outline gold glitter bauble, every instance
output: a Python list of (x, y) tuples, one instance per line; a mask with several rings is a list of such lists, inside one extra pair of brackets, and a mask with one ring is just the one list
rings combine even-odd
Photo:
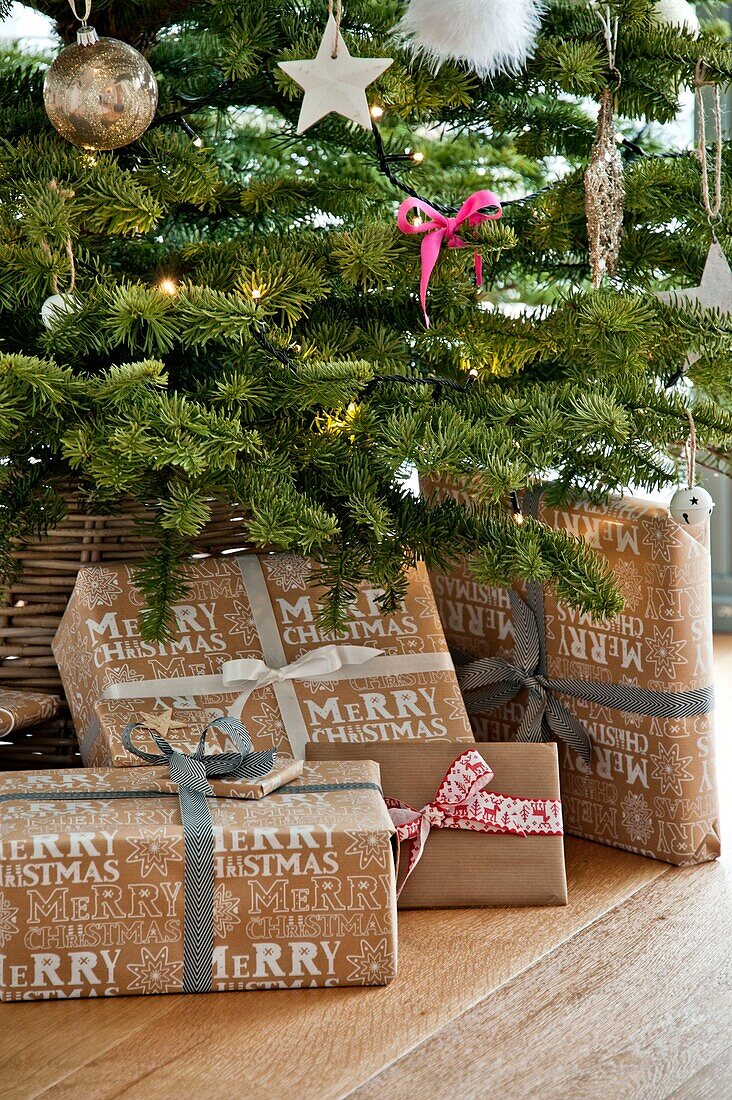
[(110, 150), (129, 144), (141, 136), (152, 122), (157, 105), (157, 85), (152, 69), (140, 53), (128, 44), (112, 38), (98, 37), (92, 28), (86, 27), (79, 31), (77, 43), (64, 48), (47, 72), (44, 84), (44, 103), (49, 119), (60, 134), (75, 145), (92, 150)]

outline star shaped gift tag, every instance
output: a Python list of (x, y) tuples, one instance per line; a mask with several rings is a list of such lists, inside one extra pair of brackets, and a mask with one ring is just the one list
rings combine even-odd
[(296, 132), (300, 134), (330, 113), (336, 113), (368, 130), (372, 125), (365, 89), (393, 63), (393, 59), (381, 58), (357, 58), (350, 55), (335, 18), (330, 14), (316, 58), (278, 63), (279, 67), (305, 90)]
[(149, 729), (154, 730), (167, 740), (172, 730), (190, 730), (190, 723), (173, 720), (173, 713), (171, 708), (164, 708), (159, 711), (152, 713), (138, 712), (136, 720)]
[[(699, 286), (683, 289), (660, 292), (656, 295), (660, 301), (673, 306), (682, 306), (687, 303), (697, 303), (704, 309), (715, 309), (724, 315), (732, 315), (732, 272), (725, 254), (718, 241), (714, 238), (709, 250)], [(701, 357), (698, 353), (693, 353), (687, 358), (686, 365), (687, 369)]]

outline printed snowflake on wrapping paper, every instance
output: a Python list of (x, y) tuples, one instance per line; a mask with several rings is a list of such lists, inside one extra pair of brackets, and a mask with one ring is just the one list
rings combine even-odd
[(387, 942), (384, 938), (372, 946), (366, 940), (362, 940), (360, 946), (361, 955), (347, 955), (348, 961), (353, 968), (348, 977), (347, 981), (366, 985), (377, 984), (383, 984), (394, 977), (394, 960), (387, 948)]
[(210, 803), (212, 818), (216, 827), (243, 827), (247, 813), (246, 800), (219, 798)]
[(337, 690), (339, 682), (334, 680), (325, 680), (316, 679), (306, 681), (312, 693), (323, 692), (331, 693)]
[(285, 724), (281, 714), (279, 708), (268, 703), (263, 702), (259, 711), (248, 716), (247, 726), (258, 722), (263, 740), (272, 744), (277, 750), (289, 751), (289, 740)]
[(679, 744), (675, 743), (668, 748), (660, 742), (657, 754), (651, 754), (650, 759), (654, 767), (651, 778), (660, 780), (662, 793), (664, 795), (670, 792), (678, 796), (683, 796), (682, 782), (693, 780), (693, 776), (688, 770), (687, 766), (692, 760), (691, 756), (681, 757)]
[(615, 574), (618, 585), (625, 600), (627, 610), (635, 610), (642, 595), (643, 587), (642, 578), (640, 573), (632, 561), (622, 560), (615, 567)]
[(658, 515), (642, 522), (641, 526), (644, 530), (642, 543), (649, 546), (652, 560), (661, 560), (668, 563), (671, 559), (671, 551), (681, 545), (680, 537), (668, 516)]
[(374, 830), (373, 832), (345, 833), (350, 842), (345, 854), (358, 856), (360, 869), (367, 868), (372, 862), (381, 867), (384, 862), (385, 849), (383, 833)]
[(77, 596), (84, 606), (91, 610), (97, 607), (105, 606), (109, 607), (113, 606), (115, 599), (121, 595), (122, 590), (118, 583), (115, 573), (110, 570), (99, 567), (90, 567), (82, 570), (78, 575), (75, 590)]
[(129, 989), (146, 994), (164, 993), (180, 991), (182, 984), (182, 962), (170, 962), (168, 956), (168, 946), (162, 948), (157, 954), (146, 948), (142, 948), (139, 962), (135, 964), (127, 964), (127, 968), (134, 976), (134, 980), (130, 982)]
[(164, 877), (167, 873), (167, 866), (169, 862), (179, 862), (182, 857), (178, 847), (178, 838), (167, 836), (163, 830), (153, 830), (138, 836), (131, 836), (127, 838), (131, 847), (131, 851), (127, 858), (129, 863), (141, 863), (140, 872), (145, 878), (154, 870), (159, 871)]
[(239, 911), (240, 900), (228, 891), (224, 883), (219, 883), (216, 888), (214, 902), (214, 924), (216, 936), (222, 939), (226, 938), (229, 931), (241, 922)]
[(462, 697), (457, 697), (449, 696), (444, 699), (445, 707), (449, 708), (447, 717), (449, 721), (457, 721), (464, 720), (466, 714), (464, 701)]
[(622, 805), (622, 822), (633, 842), (646, 844), (651, 838), (653, 830), (651, 809), (643, 795), (629, 792), (623, 800)]
[(110, 667), (104, 671), (102, 680), (104, 687), (114, 684), (129, 683), (135, 682), (143, 678), (126, 665), (121, 665), (114, 668)]
[(74, 673), (75, 678), (82, 682), (93, 682), (96, 669), (95, 668), (93, 654), (91, 650), (87, 649), (85, 645), (74, 645), (72, 653), (66, 658), (73, 663)]
[(654, 667), (655, 676), (665, 675), (670, 679), (676, 678), (676, 665), (688, 663), (682, 652), (686, 646), (686, 639), (674, 640), (673, 628), (669, 627), (665, 630), (653, 627), (653, 637), (645, 639), (649, 661)]
[(11, 937), (19, 931), (16, 919), (19, 911), (18, 908), (11, 906), (9, 901), (2, 892), (0, 895), (0, 948), (4, 947)]
[(410, 653), (414, 654), (419, 653), (423, 653), (425, 650), (425, 639), (418, 635), (402, 638), (402, 649), (405, 654)]
[(280, 554), (264, 558), (264, 564), (270, 579), (284, 591), (303, 590), (308, 587), (311, 574), (311, 565), (308, 560), (295, 554)]
[(424, 596), (416, 597), (415, 602), (421, 609), (419, 614), (419, 618), (437, 621), (438, 617), (437, 607), (434, 597), (430, 591)]
[(257, 630), (251, 607), (241, 601), (235, 600), (233, 604), (233, 611), (223, 616), (231, 625), (228, 629), (228, 634), (232, 636), (241, 635), (244, 645), (251, 645), (257, 638)]

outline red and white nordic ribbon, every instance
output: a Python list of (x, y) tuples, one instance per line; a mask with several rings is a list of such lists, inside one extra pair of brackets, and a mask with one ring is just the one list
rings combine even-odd
[(520, 836), (563, 836), (560, 800), (522, 798), (484, 790), (495, 774), (477, 750), (471, 749), (461, 754), (452, 764), (438, 787), (433, 801), (418, 810), (397, 799), (385, 798), (399, 842), (409, 844), (408, 864), (398, 888), (398, 895), (422, 856), (430, 828), (448, 828)]
[[(462, 205), (454, 216), (445, 215), (420, 198), (408, 198), (401, 203), (397, 216), (397, 226), (404, 234), (422, 234), (420, 296), (426, 326), (430, 327), (426, 306), (428, 285), (442, 246), (450, 248), (464, 248), (470, 245), (457, 234), (461, 226), (475, 227), (487, 221), (500, 219), (502, 213), (500, 201), (493, 191), (481, 190), (473, 193)], [(482, 287), (483, 277), (482, 255), (476, 250), (474, 257), (476, 285)], [(413, 210), (420, 215), (426, 215), (426, 220), (419, 216), (411, 221), (409, 217)], [(490, 213), (486, 213), (486, 208), (496, 208)]]

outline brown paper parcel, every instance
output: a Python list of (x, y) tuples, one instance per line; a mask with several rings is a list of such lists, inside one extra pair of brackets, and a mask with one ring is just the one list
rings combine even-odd
[[(0, 998), (7, 1001), (180, 992), (183, 984), (184, 852), (178, 797), (164, 767), (139, 769), (66, 770), (0, 774)], [(391, 840), (393, 828), (379, 791), (378, 766), (370, 762), (303, 764), (290, 760), (277, 762), (274, 773), (254, 782), (212, 780), (217, 797), (208, 799), (214, 823), (215, 891), (212, 991), (387, 984), (396, 970), (396, 898)], [(271, 794), (266, 792), (301, 769), (303, 775)]]
[[(245, 722), (257, 750), (269, 747), (303, 758), (305, 741), (473, 740), (425, 567), (413, 570), (403, 608), (392, 617), (384, 617), (377, 608), (378, 591), (362, 586), (345, 633), (335, 639), (324, 634), (315, 623), (321, 589), (310, 583), (314, 563), (291, 554), (247, 555), (203, 559), (190, 565), (190, 594), (175, 610), (176, 628), (171, 641), (151, 644), (140, 639), (138, 617), (145, 603), (132, 581), (132, 566), (95, 566), (81, 570), (53, 646), (87, 766), (141, 764), (121, 745), (121, 732), (133, 714), (171, 706), (180, 729), (170, 734), (187, 751), (193, 748), (192, 731), (225, 714)], [(363, 661), (298, 679), (292, 665), (306, 654), (320, 653), (334, 642)], [(289, 668), (294, 677), (258, 687), (251, 682), (228, 688), (221, 672), (258, 660), (276, 676)], [(209, 742), (213, 751), (220, 747), (214, 735)]]
[[(610, 563), (625, 599), (625, 610), (612, 622), (596, 622), (588, 615), (557, 604), (549, 591), (545, 593), (546, 660), (548, 677), (589, 680), (609, 684), (637, 685), (661, 692), (708, 692), (713, 683), (710, 560), (707, 525), (684, 527), (676, 522), (663, 504), (627, 497), (600, 506), (585, 502), (561, 509), (542, 504), (538, 516), (550, 526), (582, 537)], [(712, 712), (673, 719), (636, 714), (561, 694), (559, 698), (587, 729), (592, 740), (592, 761), (589, 768), (578, 754), (560, 742), (560, 765), (565, 826), (569, 833), (677, 864), (692, 864), (715, 858), (720, 852)], [(508, 590), (477, 584), (466, 564), (447, 575), (433, 572), (432, 582), (449, 645), (474, 657), (499, 656), (511, 662), (515, 648)], [(513, 738), (525, 712), (525, 691), (500, 707), (470, 716), (477, 741)]]
[[(431, 828), (424, 852), (398, 899), (398, 908), (557, 905), (568, 903), (562, 836), (532, 836), (520, 837), (463, 830)], [(307, 760), (323, 760), (329, 755), (348, 760), (376, 759), (380, 767), (384, 796), (401, 800), (417, 810), (431, 802), (439, 785), (454, 760), (465, 750), (453, 745), (436, 743), (422, 746), (391, 744), (306, 745)], [(527, 799), (560, 799), (557, 748), (555, 744), (496, 744), (476, 746), (495, 774), (486, 789)]]
[(16, 729), (24, 728), (52, 718), (57, 714), (61, 706), (61, 700), (59, 696), (26, 691), (2, 690), (0, 694), (0, 736), (7, 734)]

